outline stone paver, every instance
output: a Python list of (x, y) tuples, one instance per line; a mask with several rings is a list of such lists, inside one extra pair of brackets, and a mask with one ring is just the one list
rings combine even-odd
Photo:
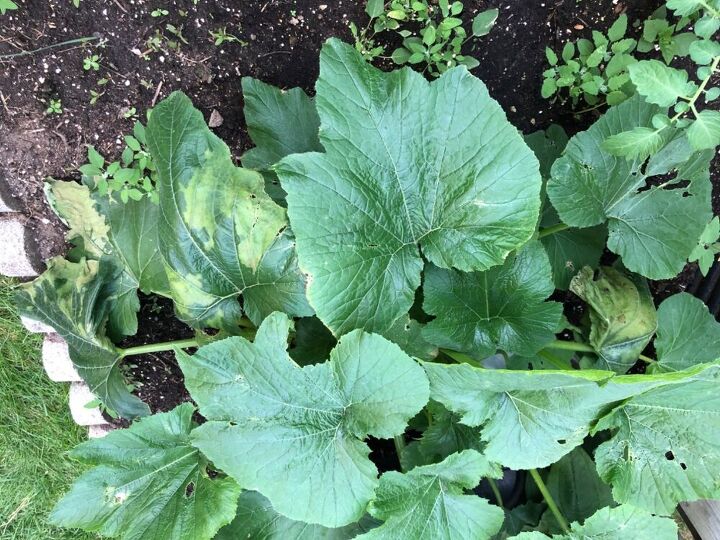
[(13, 277), (34, 277), (42, 267), (41, 262), (37, 256), (33, 241), (28, 235), (24, 220), (14, 214), (1, 214), (0, 219), (0, 274)]
[(98, 426), (108, 424), (101, 412), (99, 407), (88, 408), (87, 405), (96, 399), (95, 395), (91, 392), (89, 388), (85, 383), (73, 382), (70, 387), (69, 398), (69, 408), (74, 421), (81, 426)]
[(82, 380), (74, 367), (70, 358), (67, 344), (61, 337), (56, 334), (48, 334), (43, 341), (42, 352), (42, 357), (43, 365), (47, 375), (52, 381), (59, 382), (78, 382)]

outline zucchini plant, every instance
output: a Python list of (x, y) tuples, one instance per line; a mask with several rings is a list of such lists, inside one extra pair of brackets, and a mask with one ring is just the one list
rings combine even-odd
[[(80, 445), (71, 455), (90, 466), (52, 512), (52, 522), (124, 539), (339, 538), (388, 539), (579, 538), (675, 540), (677, 527), (669, 516), (679, 502), (720, 495), (720, 327), (700, 301), (682, 292), (654, 307), (646, 279), (673, 278), (685, 265), (711, 218), (709, 166), (713, 150), (693, 148), (684, 129), (674, 124), (650, 161), (613, 156), (602, 147), (605, 138), (650, 123), (659, 108), (636, 96), (611, 109), (588, 130), (569, 139), (558, 126), (522, 138), (483, 84), (461, 65), (430, 82), (408, 68), (386, 74), (368, 64), (356, 49), (332, 38), (322, 48), (315, 98), (296, 88), (286, 92), (249, 78), (243, 80), (247, 128), (256, 145), (236, 167), (227, 146), (213, 134), (186, 95), (175, 93), (154, 107), (145, 132), (158, 196), (119, 201), (117, 192), (99, 192), (77, 183), (57, 182), (48, 187), (75, 247), (65, 259), (53, 259), (44, 275), (17, 291), (21, 312), (51, 325), (67, 340), (74, 366), (106, 406), (134, 421), (130, 427)], [(122, 361), (131, 355), (174, 349), (193, 402), (154, 416), (128, 388)], [(197, 330), (193, 339), (120, 348), (118, 342), (137, 331), (138, 291), (171, 298), (177, 317)], [(372, 439), (393, 439), (401, 468), (379, 472), (368, 445)], [(520, 505), (506, 504), (500, 484), (510, 471), (526, 471), (528, 482)], [(551, 294), (570, 289), (586, 304), (586, 318), (569, 321)]]

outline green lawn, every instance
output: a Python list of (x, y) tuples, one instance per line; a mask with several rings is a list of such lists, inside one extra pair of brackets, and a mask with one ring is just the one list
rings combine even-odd
[(72, 422), (67, 405), (68, 384), (52, 383), (45, 375), (40, 359), (41, 336), (28, 334), (20, 323), (12, 302), (13, 281), (0, 277), (0, 540), (88, 539), (97, 537), (80, 532), (60, 530), (47, 524), (47, 515), (56, 501), (68, 487), (81, 468), (64, 454), (85, 437), (87, 433)]

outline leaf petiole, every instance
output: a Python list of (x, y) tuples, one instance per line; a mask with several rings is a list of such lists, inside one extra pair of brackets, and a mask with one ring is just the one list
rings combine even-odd
[(488, 482), (491, 489), (496, 499), (498, 506), (502, 508), (504, 507), (503, 499), (500, 491), (497, 484), (493, 478), (487, 477)]
[(569, 228), (567, 224), (561, 222), (555, 225), (546, 228), (540, 229), (538, 235), (538, 239), (551, 235), (555, 233), (560, 232)]
[(565, 533), (569, 533), (570, 529), (566, 519), (563, 516), (541, 477), (536, 469), (530, 469), (529, 472), (547, 504), (558, 523)]
[(478, 361), (471, 357), (463, 353), (458, 352), (447, 349), (440, 349), (440, 351), (449, 357), (453, 360), (458, 363), (466, 363), (478, 368), (483, 368), (482, 364)]
[(586, 344), (572, 341), (556, 340), (545, 346), (547, 347), (545, 348), (567, 350), (581, 352), (595, 352), (594, 348)]
[(188, 339), (149, 344), (121, 349), (120, 350), (120, 358), (124, 358), (128, 356), (138, 355), (157, 352), (161, 352), (173, 350), (179, 348), (184, 348), (199, 347), (199, 341), (193, 338), (192, 339)]

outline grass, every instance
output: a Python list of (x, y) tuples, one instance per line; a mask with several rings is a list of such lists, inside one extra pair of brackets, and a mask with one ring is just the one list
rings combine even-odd
[(81, 540), (98, 537), (80, 532), (57, 529), (47, 523), (48, 512), (81, 471), (81, 467), (67, 457), (66, 452), (85, 438), (85, 430), (75, 425), (70, 417), (67, 401), (68, 385), (51, 382), (45, 375), (40, 358), (41, 336), (28, 334), (20, 323), (12, 301), (12, 288), (14, 281), (0, 277), (0, 540)]

